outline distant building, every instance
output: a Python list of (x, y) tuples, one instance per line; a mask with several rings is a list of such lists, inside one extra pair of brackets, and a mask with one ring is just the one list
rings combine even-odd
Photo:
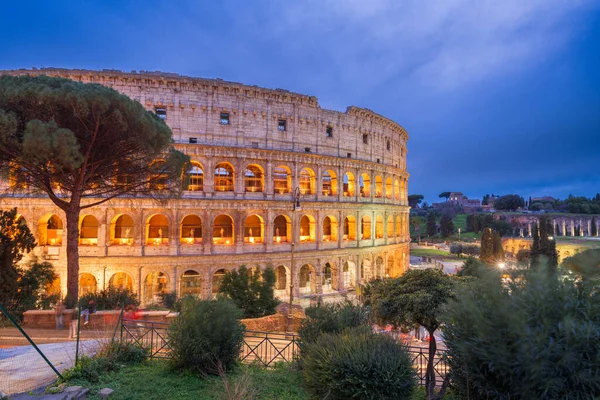
[(554, 198), (550, 196), (541, 196), (543, 197), (539, 197), (531, 198), (530, 204), (538, 203), (549, 203), (553, 204), (557, 199)]
[(442, 208), (450, 206), (458, 207), (463, 208), (466, 212), (473, 211), (477, 208), (481, 208), (481, 201), (478, 199), (470, 199), (461, 192), (450, 192), (448, 199), (448, 201), (441, 203), (434, 203), (431, 205), (435, 208)]

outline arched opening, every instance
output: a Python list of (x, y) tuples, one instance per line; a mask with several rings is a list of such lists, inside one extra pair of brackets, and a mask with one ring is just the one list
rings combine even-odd
[(282, 265), (279, 265), (275, 270), (275, 290), (281, 291), (285, 291), (287, 289), (288, 285), (288, 276), (286, 267)]
[(41, 220), (39, 227), (40, 245), (47, 246), (62, 246), (63, 227), (63, 223), (59, 216), (55, 214), (53, 214), (48, 217)]
[(131, 292), (133, 291), (133, 281), (132, 277), (128, 274), (123, 272), (120, 272), (113, 274), (109, 280), (109, 287), (116, 289), (125, 289)]
[(303, 194), (314, 194), (316, 190), (315, 189), (315, 174), (313, 170), (309, 168), (304, 168), (300, 171), (299, 178), (299, 182), (300, 192)]
[(325, 242), (334, 241), (338, 241), (337, 233), (338, 229), (337, 220), (332, 216), (326, 216), (323, 221), (323, 235), (322, 240)]
[(133, 218), (126, 214), (121, 214), (114, 218), (111, 224), (111, 244), (120, 245), (133, 245), (133, 231), (134, 225)]
[(257, 165), (248, 165), (245, 171), (244, 178), (245, 192), (263, 192), (264, 188), (264, 176), (263, 171), (261, 167)]
[(378, 240), (384, 237), (384, 220), (382, 216), (381, 215), (377, 215), (376, 217), (375, 236)]
[(401, 229), (402, 225), (401, 221), (401, 217), (402, 216), (398, 215), (396, 217), (396, 228), (395, 230), (396, 236), (400, 236), (401, 234)]
[(79, 276), (79, 297), (83, 296), (89, 293), (95, 293), (97, 290), (97, 281), (95, 277), (91, 274), (87, 273), (81, 273)]
[(300, 220), (299, 232), (300, 236), (300, 242), (315, 242), (315, 222), (313, 216), (303, 215)]
[(223, 214), (216, 217), (213, 224), (213, 243), (223, 245), (233, 245), (234, 241), (234, 226), (232, 218), (227, 215)]
[(331, 265), (328, 261), (323, 268), (322, 279), (322, 288), (323, 292), (328, 292), (332, 290), (332, 267)]
[(257, 215), (251, 215), (246, 218), (244, 224), (244, 242), (252, 244), (255, 243), (263, 243), (264, 239), (264, 224), (262, 218)]
[(351, 261), (346, 261), (343, 266), (343, 280), (344, 288), (346, 288), (355, 287), (356, 283), (355, 272), (355, 264)]
[(287, 166), (281, 165), (273, 168), (273, 172), (274, 194), (281, 194), (290, 193), (292, 184), (291, 171)]
[(180, 242), (183, 244), (197, 244), (202, 243), (202, 231), (203, 227), (201, 218), (196, 215), (188, 215), (184, 217), (181, 223), (180, 238)]
[(352, 216), (347, 216), (344, 220), (344, 233), (343, 240), (356, 240), (356, 219)]
[(304, 264), (300, 269), (299, 274), (299, 290), (300, 294), (304, 295), (308, 295), (316, 292), (315, 284), (316, 274), (314, 267), (308, 264)]
[(192, 295), (201, 296), (201, 291), (202, 282), (201, 275), (197, 271), (191, 270), (187, 270), (181, 275), (180, 282), (180, 296)]
[(218, 164), (215, 168), (214, 179), (214, 190), (221, 192), (229, 192), (234, 190), (234, 170), (232, 165), (228, 163), (223, 162)]
[(213, 296), (217, 295), (219, 291), (222, 282), (226, 274), (226, 270), (224, 269), (220, 269), (214, 273), (212, 279), (212, 292)]
[(79, 232), (80, 236), (79, 245), (87, 245), (96, 246), (98, 243), (98, 220), (92, 215), (85, 215), (81, 220)]
[(279, 215), (274, 219), (273, 230), (274, 228), (273, 235), (273, 239), (274, 243), (287, 242), (288, 240), (288, 233), (289, 229), (290, 221), (288, 217), (284, 215)]
[(350, 172), (348, 172), (344, 174), (343, 181), (343, 196), (346, 197), (354, 197), (355, 195), (355, 189), (356, 187), (354, 174)]
[(369, 216), (363, 216), (361, 222), (361, 235), (362, 240), (372, 239), (371, 238), (371, 220)]
[(398, 179), (397, 178), (394, 182), (394, 196), (396, 200), (400, 200), (400, 183)]
[(372, 272), (371, 265), (371, 261), (366, 259), (361, 262), (360, 275), (361, 281), (366, 282), (370, 281), (371, 280), (373, 275)]
[(364, 173), (362, 174), (361, 174), (359, 179), (360, 191), (360, 196), (363, 197), (371, 197), (371, 184), (370, 177), (368, 174)]
[(198, 192), (204, 190), (204, 173), (203, 168), (199, 162), (191, 161), (191, 167), (189, 173), (189, 182), (187, 190), (192, 191)]
[(147, 275), (144, 284), (143, 299), (145, 303), (159, 303), (161, 300), (160, 295), (167, 292), (168, 279), (166, 274), (162, 272), (152, 272)]
[(383, 278), (384, 276), (384, 268), (383, 270), (384, 265), (383, 258), (381, 257), (377, 257), (376, 261), (375, 276), (377, 278)]
[(166, 190), (168, 186), (168, 173), (165, 162), (161, 160), (152, 163), (150, 167), (152, 174), (149, 180), (149, 186), (151, 190), (159, 191)]
[(383, 180), (381, 176), (377, 175), (375, 178), (375, 198), (381, 198), (383, 195)]
[(393, 193), (393, 186), (392, 179), (391, 177), (387, 177), (385, 183), (385, 195), (387, 199), (392, 199)]
[(393, 238), (394, 236), (394, 221), (392, 216), (388, 216), (387, 225), (387, 237), (389, 238)]
[(328, 196), (332, 195), (333, 196), (337, 195), (337, 178), (335, 172), (331, 170), (325, 170), (322, 174), (322, 193), (324, 196)]
[(169, 221), (167, 217), (161, 214), (156, 214), (149, 218), (147, 223), (146, 230), (147, 235), (146, 238), (146, 245), (167, 245), (169, 242)]

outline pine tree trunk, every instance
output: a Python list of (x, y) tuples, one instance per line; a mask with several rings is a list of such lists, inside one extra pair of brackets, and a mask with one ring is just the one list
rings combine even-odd
[(429, 336), (430, 337), (429, 344), (429, 354), (426, 373), (426, 381), (425, 383), (427, 395), (427, 400), (434, 399), (435, 395), (435, 386), (436, 382), (434, 366), (434, 358), (436, 353), (437, 347), (436, 341), (434, 335), (434, 330), (428, 330)]
[(79, 234), (79, 218), (80, 210), (79, 206), (72, 206), (65, 210), (67, 222), (67, 291), (66, 304), (69, 309), (76, 305), (78, 297), (79, 256), (78, 248)]

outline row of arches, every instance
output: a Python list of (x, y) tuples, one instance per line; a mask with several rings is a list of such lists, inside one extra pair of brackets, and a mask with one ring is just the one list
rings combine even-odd
[[(155, 214), (147, 218), (144, 228), (145, 232), (144, 236), (146, 245), (169, 245), (171, 240), (178, 240), (180, 244), (191, 245), (203, 243), (203, 235), (210, 235), (214, 244), (231, 245), (238, 241), (250, 244), (264, 243), (266, 236), (265, 220), (261, 215), (253, 214), (246, 217), (243, 221), (242, 234), (244, 238), (236, 238), (235, 220), (228, 214), (220, 214), (211, 221), (211, 226), (205, 227), (202, 218), (195, 214), (188, 214), (181, 220), (177, 235), (172, 235), (170, 219), (163, 214)], [(403, 235), (404, 215), (389, 216), (385, 220), (383, 215), (377, 214), (374, 219), (369, 215), (362, 215), (360, 221), (353, 215), (346, 215), (341, 223), (334, 215), (327, 215), (321, 221), (321, 237), (317, 239), (317, 221), (313, 215), (305, 214), (300, 216), (295, 230), (300, 242), (314, 242), (318, 240), (325, 242), (344, 240), (361, 240), (389, 238)], [(130, 214), (119, 214), (112, 219), (109, 227), (110, 243), (114, 245), (133, 245), (135, 224)], [(62, 245), (63, 229), (63, 222), (57, 214), (44, 216), (39, 224), (39, 241), (41, 245), (58, 246)], [(79, 245), (98, 245), (100, 225), (94, 215), (85, 215), (80, 218), (79, 230), (80, 234)], [(281, 214), (275, 217), (270, 224), (273, 243), (289, 242), (293, 240), (292, 222), (289, 216)]]
[[(351, 172), (345, 172), (341, 178), (343, 183), (341, 187), (343, 197), (353, 197), (358, 194), (362, 197), (369, 197), (393, 199), (400, 200), (406, 189), (406, 180), (389, 177), (384, 178), (380, 175), (376, 175), (373, 179), (369, 173), (355, 174)], [(302, 194), (320, 194), (326, 196), (337, 196), (340, 189), (337, 173), (331, 169), (324, 169), (320, 177), (320, 187), (317, 187), (317, 176), (314, 170), (308, 167), (303, 167), (298, 174), (298, 186)], [(213, 173), (213, 187), (215, 192), (233, 192), (236, 184), (236, 172), (232, 164), (225, 162), (220, 162), (215, 167)], [(260, 164), (251, 164), (246, 166), (243, 172), (243, 191), (248, 192), (266, 192), (265, 181), (265, 170)], [(271, 176), (273, 184), (273, 193), (278, 194), (291, 193), (293, 188), (292, 181), (292, 171), (287, 165), (278, 165), (272, 169)], [(198, 161), (192, 161), (191, 166), (189, 183), (186, 190), (194, 192), (200, 192), (205, 190), (205, 169)]]

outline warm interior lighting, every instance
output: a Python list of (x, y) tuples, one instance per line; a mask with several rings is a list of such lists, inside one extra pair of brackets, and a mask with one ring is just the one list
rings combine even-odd
[(251, 243), (255, 243), (255, 238), (253, 237), (249, 237), (249, 242)]
[(226, 240), (225, 244), (226, 243), (228, 246), (230, 244), (230, 240)]
[(53, 245), (57, 244), (56, 243), (56, 239), (55, 238), (51, 238), (50, 240), (50, 244)]
[(280, 236), (276, 236), (276, 242), (279, 243), (281, 242), (281, 237)]

